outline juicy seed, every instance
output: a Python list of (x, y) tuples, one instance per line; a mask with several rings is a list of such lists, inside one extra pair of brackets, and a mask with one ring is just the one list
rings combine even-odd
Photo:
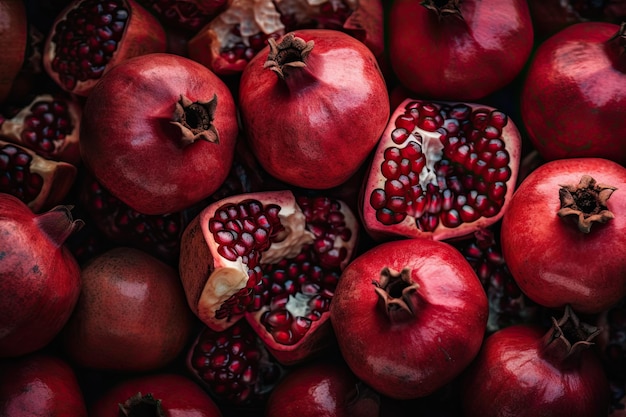
[(0, 192), (14, 195), (25, 203), (33, 201), (40, 193), (42, 189), (44, 181), (42, 176), (36, 173), (31, 172), (31, 168), (32, 156), (17, 146), (9, 144), (0, 147)]
[[(385, 149), (380, 171), (385, 180), (384, 185), (371, 193), (369, 200), (379, 222), (389, 225), (400, 223), (408, 216), (414, 218), (417, 228), (423, 231), (433, 231), (440, 225), (449, 228), (454, 228), (482, 217), (492, 217), (501, 210), (507, 190), (506, 182), (511, 178), (510, 158), (501, 134), (508, 121), (508, 117), (500, 111), (481, 108), (473, 109), (466, 104), (444, 105), (415, 100), (408, 103), (403, 114), (396, 119), (391, 138), (395, 145)], [(444, 146), (441, 158), (435, 161), (427, 161), (434, 156), (423, 153), (424, 139), (418, 130), (440, 133), (439, 139)], [(426, 169), (433, 170), (437, 178), (427, 182), (419, 179)], [(478, 196), (467, 198), (473, 192), (478, 192)]]
[(106, 66), (112, 58), (123, 35), (129, 16), (129, 12), (125, 7), (125, 3), (120, 0), (101, 1), (97, 0), (85, 0), (77, 7), (68, 12), (65, 18), (56, 24), (52, 38), (54, 45), (54, 57), (51, 64), (53, 70), (59, 74), (59, 78), (64, 87), (71, 92), (79, 82), (101, 77)]

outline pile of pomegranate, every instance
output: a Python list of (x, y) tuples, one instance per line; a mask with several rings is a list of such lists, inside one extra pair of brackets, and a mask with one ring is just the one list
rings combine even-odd
[(626, 417), (626, 39), (626, 1), (481, 0), (0, 0), (0, 187), (0, 415), (76, 417), (527, 417)]

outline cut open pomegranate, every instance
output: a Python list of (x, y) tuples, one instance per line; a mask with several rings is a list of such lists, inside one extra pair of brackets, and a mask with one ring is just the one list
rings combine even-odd
[(291, 191), (271, 191), (239, 195), (226, 198), (208, 206), (186, 228), (181, 239), (180, 273), (190, 307), (206, 325), (217, 331), (225, 330), (245, 316), (270, 351), (281, 363), (296, 363), (332, 343), (332, 331), (327, 319), (329, 307), (341, 271), (351, 259), (357, 238), (357, 219), (344, 202), (324, 197), (295, 196)]
[(364, 186), (361, 205), (363, 222), (368, 232), (376, 239), (396, 237), (423, 237), (439, 240), (461, 237), (492, 224), (501, 218), (513, 192), (518, 170), (521, 148), (520, 133), (511, 119), (504, 113), (490, 106), (470, 103), (432, 102), (407, 98), (396, 108), (374, 154), (370, 171)]

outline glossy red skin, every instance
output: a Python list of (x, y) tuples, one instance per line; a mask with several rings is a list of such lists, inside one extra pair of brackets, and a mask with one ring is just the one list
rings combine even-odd
[(160, 398), (164, 412), (169, 417), (222, 417), (221, 413), (214, 401), (193, 381), (181, 375), (165, 373), (159, 373), (127, 379), (115, 386), (98, 398), (89, 409), (89, 417), (120, 417), (119, 403), (123, 404), (126, 400), (140, 392), (144, 395), (150, 392), (156, 400)]
[(190, 336), (193, 323), (192, 314), (187, 305), (178, 274), (171, 267), (146, 253), (132, 248), (116, 247), (90, 260), (82, 269), (81, 277), (83, 284), (80, 298), (72, 316), (61, 333), (64, 350), (73, 362), (83, 367), (102, 370), (127, 371), (145, 371), (158, 369), (170, 363), (183, 349)]
[(626, 165), (626, 143), (622, 134), (626, 128), (626, 61), (622, 55), (619, 69), (617, 57), (619, 50), (607, 53), (604, 43), (618, 33), (619, 26), (611, 23), (587, 22), (573, 25), (561, 31), (541, 44), (531, 60), (521, 93), (521, 115), (530, 140), (533, 145), (545, 160), (579, 157), (599, 157), (613, 160)]
[[(81, 155), (85, 163), (105, 188), (128, 205), (143, 214), (162, 214), (180, 211), (213, 194), (225, 180), (233, 160), (235, 144), (238, 131), (234, 101), (231, 93), (223, 81), (207, 68), (187, 58), (172, 54), (144, 54), (125, 61), (106, 73), (86, 100), (81, 127)], [(180, 129), (170, 123), (176, 104), (182, 93), (193, 101), (210, 101), (216, 93), (218, 101), (213, 123), (219, 134), (219, 144), (200, 139), (187, 146), (182, 145)]]
[[(46, 346), (61, 330), (68, 320), (77, 302), (80, 291), (80, 268), (72, 253), (63, 245), (42, 232), (37, 224), (36, 215), (22, 202), (12, 195), (0, 193), (0, 278), (0, 357), (13, 357), (33, 352)], [(65, 224), (67, 218), (61, 213), (59, 224)]]
[(27, 33), (28, 29), (25, 4), (23, 0), (2, 0), (0, 3), (0, 20), (2, 24), (0, 26), (0, 47), (3, 52), (4, 57), (2, 66), (0, 66), (0, 104), (4, 103), (10, 93), (14, 83), (24, 63), (27, 40)]
[(610, 391), (602, 365), (592, 349), (583, 350), (579, 362), (566, 369), (556, 361), (552, 362), (541, 356), (541, 339), (547, 330), (541, 328), (524, 325), (516, 325), (502, 329), (487, 338), (480, 353), (468, 370), (462, 382), (462, 401), (465, 417), (504, 417), (508, 416), (525, 417), (547, 416), (556, 417), (576, 417), (607, 416), (609, 402), (608, 395)]
[(295, 186), (316, 189), (327, 189), (344, 183), (358, 170), (375, 146), (386, 125), (390, 111), (385, 81), (373, 54), (366, 46), (349, 35), (338, 31), (309, 29), (291, 32), (306, 41), (314, 40), (315, 44), (306, 62), (307, 66), (283, 81), (272, 70), (262, 67), (268, 58), (269, 46), (252, 58), (242, 74), (239, 93), (239, 108), (251, 149), (264, 169), (276, 178)]
[(11, 360), (7, 359), (0, 361), (0, 415), (10, 417), (87, 417), (87, 411), (82, 392), (73, 369), (62, 358), (39, 352)]
[(379, 405), (377, 395), (372, 393), (369, 397), (363, 386), (356, 385), (360, 382), (345, 364), (340, 362), (336, 363), (318, 360), (295, 368), (272, 390), (265, 407), (265, 417), (379, 417)]
[(410, 0), (398, 0), (393, 2), (387, 21), (389, 41), (388, 48), (392, 67), (400, 82), (418, 95), (434, 99), (464, 101), (480, 99), (510, 83), (521, 71), (530, 55), (533, 45), (533, 28), (526, 0), (462, 0), (459, 7), (463, 20), (453, 16), (448, 16), (440, 20), (435, 12), (422, 6), (420, 1)]
[[(560, 308), (569, 303), (576, 312), (597, 313), (613, 305), (626, 294), (626, 168), (608, 160), (593, 158), (574, 158), (545, 163), (530, 173), (517, 189), (502, 220), (501, 239), (503, 254), (510, 271), (522, 291), (538, 304), (551, 308)], [(616, 217), (605, 224), (594, 224), (589, 234), (581, 233), (573, 223), (556, 216), (560, 206), (558, 193), (561, 184), (577, 184), (584, 173), (590, 175), (598, 182), (618, 187), (606, 204)]]
[[(344, 271), (339, 281), (331, 306), (331, 320), (342, 355), (353, 372), (367, 384), (380, 393), (392, 398), (403, 399), (422, 397), (432, 393), (457, 377), (479, 352), (486, 326), (488, 311), (487, 297), (473, 269), (462, 255), (447, 243), (423, 239), (404, 239), (378, 245), (356, 258)], [(379, 309), (378, 298), (371, 280), (380, 280), (380, 272), (385, 266), (400, 272), (405, 267), (412, 268), (412, 276), (420, 286), (418, 292), (424, 302), (419, 303), (413, 320), (392, 324), (384, 311)]]

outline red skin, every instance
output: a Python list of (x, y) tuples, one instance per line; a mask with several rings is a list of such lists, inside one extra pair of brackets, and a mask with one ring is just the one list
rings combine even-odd
[(4, 0), (0, 2), (0, 16), (2, 16), (2, 24), (0, 27), (0, 46), (4, 56), (3, 63), (0, 67), (0, 104), (4, 103), (9, 96), (14, 83), (22, 67), (24, 62), (27, 43), (27, 30), (28, 32), (25, 3), (23, 0)]
[(122, 371), (144, 371), (157, 369), (168, 364), (182, 351), (191, 333), (193, 316), (186, 302), (178, 274), (170, 266), (147, 254), (136, 249), (117, 247), (94, 258), (83, 267), (81, 278), (83, 285), (80, 298), (72, 316), (61, 334), (66, 352), (75, 363), (86, 368)]
[[(354, 259), (344, 271), (336, 289), (331, 306), (331, 319), (342, 355), (353, 372), (376, 391), (391, 398), (406, 399), (422, 397), (432, 393), (458, 376), (479, 351), (486, 327), (488, 312), (488, 301), (480, 281), (466, 259), (448, 243), (423, 239), (404, 239), (380, 244)], [(380, 272), (385, 266), (400, 272), (405, 266), (412, 271), (411, 276), (419, 285), (415, 314), (412, 318), (393, 323), (380, 305), (372, 280), (380, 280)]]
[(390, 111), (386, 84), (374, 55), (366, 46), (351, 36), (338, 31), (309, 29), (292, 32), (295, 36), (315, 43), (304, 68), (298, 68), (293, 75), (282, 80), (271, 69), (263, 67), (268, 58), (269, 47), (265, 48), (252, 59), (242, 74), (239, 93), (242, 122), (248, 136), (250, 147), (265, 170), (276, 178), (295, 186), (316, 189), (326, 189), (338, 186), (354, 175), (374, 148), (387, 123)]
[(87, 417), (87, 412), (82, 393), (74, 371), (65, 361), (57, 357), (44, 353), (37, 353), (10, 360), (4, 360), (0, 362), (0, 415), (14, 417)]
[(599, 157), (613, 160), (626, 165), (626, 142), (623, 137), (626, 126), (624, 115), (626, 111), (626, 60), (623, 47), (605, 48), (605, 42), (618, 33), (619, 25), (608, 23), (589, 22), (572, 25), (553, 36), (540, 45), (530, 64), (521, 94), (521, 108), (522, 118), (532, 144), (545, 160), (579, 157)]
[(559, 361), (554, 361), (542, 354), (542, 338), (546, 330), (525, 325), (515, 325), (496, 332), (486, 340), (480, 353), (465, 375), (462, 397), (465, 417), (501, 417), (513, 415), (519, 417), (551, 416), (556, 417), (585, 417), (606, 415), (608, 408), (608, 399), (609, 389), (602, 365), (591, 348), (582, 351), (577, 361), (566, 370), (564, 365)]
[[(85, 163), (104, 187), (129, 206), (143, 214), (162, 214), (180, 211), (206, 198), (216, 191), (227, 177), (234, 157), (234, 150), (238, 130), (234, 100), (226, 84), (207, 68), (187, 58), (171, 54), (147, 54), (127, 60), (110, 70), (97, 85), (86, 101), (81, 126), (81, 154)], [(219, 143), (200, 139), (188, 144), (183, 143), (181, 130), (170, 123), (181, 94), (193, 101), (208, 102), (217, 94), (217, 106), (212, 124), (218, 130)]]
[(191, 380), (181, 375), (160, 373), (132, 378), (119, 383), (96, 400), (89, 410), (89, 417), (120, 417), (120, 412), (118, 404), (123, 404), (131, 397), (139, 392), (143, 395), (151, 393), (155, 399), (160, 400), (165, 414), (169, 417), (221, 417), (222, 415), (218, 407), (205, 391)]
[(323, 362), (317, 361), (293, 369), (272, 391), (266, 405), (264, 417), (379, 417), (378, 395), (372, 391), (359, 384), (358, 380), (344, 363)]
[(392, 66), (400, 82), (408, 88), (421, 96), (442, 100), (470, 101), (480, 99), (510, 83), (520, 72), (531, 52), (533, 44), (533, 29), (526, 0), (463, 0), (459, 7), (463, 20), (455, 16), (449, 16), (439, 19), (437, 13), (422, 6), (420, 1), (410, 0), (398, 0), (393, 2), (387, 22), (389, 33), (389, 53)]
[[(538, 304), (551, 308), (560, 308), (569, 303), (576, 312), (597, 313), (611, 306), (626, 295), (626, 196), (626, 168), (611, 161), (593, 158), (579, 158), (549, 162), (534, 170), (521, 184), (514, 195), (502, 221), (501, 238), (503, 255), (512, 274), (522, 291)], [(581, 233), (574, 224), (557, 216), (560, 185), (577, 184), (583, 174), (591, 175), (597, 182), (617, 187), (606, 204), (616, 217), (605, 224), (594, 224), (588, 234)]]

